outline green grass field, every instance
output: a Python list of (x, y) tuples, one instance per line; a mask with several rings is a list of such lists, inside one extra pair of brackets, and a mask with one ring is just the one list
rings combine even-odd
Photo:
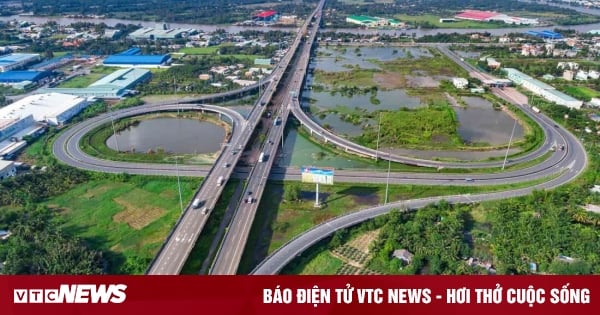
[(84, 75), (75, 77), (67, 81), (61, 83), (58, 87), (61, 88), (83, 88), (87, 87), (91, 84), (105, 76), (119, 69), (116, 69), (111, 67), (97, 66), (91, 69), (89, 74)]
[(183, 53), (189, 55), (207, 55), (214, 54), (219, 50), (220, 46), (211, 46), (207, 47), (186, 47), (179, 50), (179, 53)]
[(303, 264), (298, 264), (296, 267), (289, 270), (284, 269), (283, 274), (300, 275), (334, 275), (339, 268), (343, 265), (343, 262), (339, 259), (331, 255), (329, 250), (322, 249), (322, 250), (309, 260)]
[[(441, 28), (477, 28), (484, 29), (506, 27), (511, 27), (507, 24), (501, 23), (479, 22), (475, 21), (459, 20), (455, 22), (451, 22), (441, 23), (440, 20), (441, 16), (433, 15), (430, 14), (413, 16), (404, 14), (395, 15), (395, 18), (401, 21), (406, 22), (410, 24), (428, 23), (431, 25)], [(442, 18), (454, 18), (451, 16), (447, 17)]]
[[(133, 176), (126, 182), (116, 182), (111, 179), (93, 180), (77, 187), (62, 195), (52, 198), (44, 203), (62, 213), (64, 231), (80, 237), (92, 247), (111, 252), (109, 273), (143, 273), (180, 215), (177, 182), (175, 178), (157, 178)], [(181, 182), (184, 205), (191, 199), (201, 180), (197, 179), (182, 178)]]
[[(315, 186), (311, 184), (301, 184), (301, 201), (287, 202), (283, 200), (284, 191), (293, 182), (269, 182), (265, 188), (249, 237), (240, 265), (239, 273), (243, 274), (251, 271), (258, 262), (295, 236), (318, 224), (337, 216), (350, 212), (384, 203), (386, 184), (367, 184), (337, 183), (332, 186), (321, 185), (319, 189), (320, 199), (323, 203), (323, 208), (314, 208), (315, 196)], [(548, 177), (530, 182), (492, 186), (436, 186), (414, 185), (389, 185), (388, 202), (436, 196), (477, 193), (513, 189), (534, 185), (549, 180)]]
[(578, 99), (582, 100), (587, 101), (591, 100), (591, 98), (600, 97), (600, 92), (584, 86), (566, 86), (562, 88), (564, 92)]

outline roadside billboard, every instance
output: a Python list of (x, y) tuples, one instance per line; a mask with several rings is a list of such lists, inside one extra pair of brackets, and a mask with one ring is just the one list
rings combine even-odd
[(306, 167), (306, 166), (301, 168), (302, 182), (309, 183), (315, 183), (320, 184), (333, 185), (333, 181), (334, 169), (330, 168)]

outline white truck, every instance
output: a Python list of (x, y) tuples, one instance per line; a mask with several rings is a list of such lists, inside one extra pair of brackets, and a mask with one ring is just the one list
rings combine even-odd
[(197, 209), (200, 205), (201, 204), (201, 200), (198, 198), (194, 199), (194, 200), (192, 204), (192, 208), (194, 209)]
[(534, 106), (532, 106), (531, 109), (536, 113), (540, 113), (541, 111), (538, 107)]
[(258, 161), (262, 163), (263, 162), (265, 161), (265, 156), (264, 152), (261, 152), (260, 156), (259, 157)]
[(220, 176), (217, 181), (217, 187), (223, 186), (222, 185), (224, 181), (224, 177), (222, 176)]

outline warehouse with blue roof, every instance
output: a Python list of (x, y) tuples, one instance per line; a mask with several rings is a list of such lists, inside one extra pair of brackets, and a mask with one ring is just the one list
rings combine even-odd
[(25, 81), (38, 82), (51, 76), (53, 74), (49, 71), (8, 71), (6, 72), (0, 72), (0, 83), (6, 84), (7, 83), (17, 83)]
[(16, 53), (0, 56), (0, 72), (4, 72), (25, 67), (27, 65), (38, 61), (41, 59), (39, 54), (26, 54)]
[(160, 55), (144, 55), (138, 54), (142, 51), (138, 48), (131, 48), (121, 53), (109, 56), (104, 60), (103, 64), (107, 66), (127, 67), (150, 68), (158, 68), (168, 66), (171, 61), (170, 54)]
[(527, 31), (526, 34), (538, 37), (545, 39), (552, 39), (554, 40), (561, 39), (563, 38), (561, 34), (559, 33), (554, 32), (546, 30), (542, 31), (537, 31), (529, 30), (531, 31)]

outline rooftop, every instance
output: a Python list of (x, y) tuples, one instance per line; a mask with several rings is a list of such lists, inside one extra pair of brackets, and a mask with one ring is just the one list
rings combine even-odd
[(277, 14), (277, 12), (273, 10), (268, 10), (259, 13), (254, 16), (256, 17), (263, 18), (270, 17), (276, 14)]
[(104, 60), (104, 64), (125, 64), (138, 65), (142, 64), (155, 65), (160, 65), (168, 61), (170, 57), (167, 53), (166, 55), (112, 55), (108, 57)]
[(114, 72), (91, 84), (89, 87), (97, 87), (109, 85), (114, 86), (118, 88), (127, 88), (141, 77), (146, 75), (151, 72), (145, 69), (131, 68), (126, 69), (121, 69)]
[(50, 73), (45, 71), (8, 71), (0, 73), (0, 82), (10, 82), (31, 81), (36, 81), (50, 75)]
[(362, 23), (366, 23), (377, 22), (378, 20), (378, 19), (373, 17), (361, 15), (351, 15), (347, 17), (350, 19), (356, 20)]
[(147, 27), (148, 28), (142, 28), (135, 31), (130, 34), (129, 37), (136, 38), (152, 38), (156, 39), (165, 38), (171, 38), (169, 39), (180, 37), (184, 33), (192, 34), (197, 32), (197, 30), (189, 28), (185, 28), (167, 29), (166, 30)]
[(457, 18), (469, 19), (476, 20), (486, 20), (497, 15), (499, 15), (499, 13), (490, 11), (470, 10), (465, 10), (455, 16)]
[(0, 56), (0, 65), (12, 64), (13, 63), (41, 56), (38, 54), (23, 54), (19, 53), (17, 54), (11, 54), (3, 56)]
[(12, 166), (14, 162), (13, 161), (9, 161), (0, 159), (0, 170), (3, 170), (8, 167)]
[(71, 95), (58, 93), (46, 93), (44, 94), (38, 94), (29, 96), (8, 105), (0, 109), (0, 120), (5, 119), (17, 119), (31, 115), (33, 115), (36, 120), (40, 117), (54, 117), (85, 100), (83, 98)]

